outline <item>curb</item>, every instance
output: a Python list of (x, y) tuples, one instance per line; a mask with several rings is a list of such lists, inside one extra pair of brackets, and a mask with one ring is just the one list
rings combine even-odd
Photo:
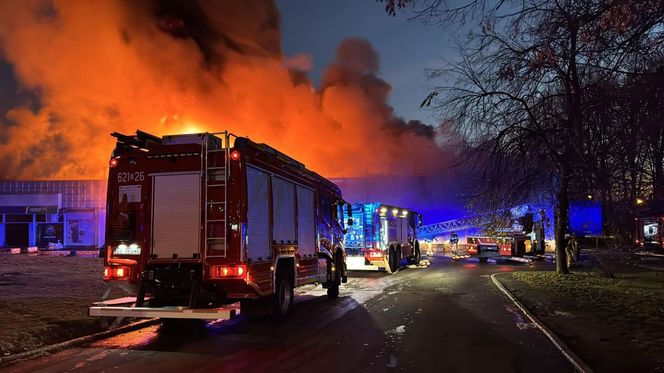
[(33, 350), (11, 355), (4, 357), (0, 357), (0, 368), (16, 362), (50, 354), (78, 345), (91, 342), (105, 338), (110, 337), (124, 333), (137, 330), (160, 323), (158, 319), (149, 319), (135, 322), (118, 328), (105, 331), (50, 345)]
[(516, 297), (511, 294), (496, 277), (502, 273), (495, 273), (491, 275), (491, 279), (498, 289), (506, 295), (530, 320), (540, 330), (574, 367), (578, 371), (584, 373), (591, 373), (594, 371), (580, 359), (569, 347), (564, 344), (565, 343), (529, 311), (526, 308)]

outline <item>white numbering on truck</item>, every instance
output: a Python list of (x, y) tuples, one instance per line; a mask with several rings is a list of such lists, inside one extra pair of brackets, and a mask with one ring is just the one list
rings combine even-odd
[(144, 181), (144, 172), (140, 172), (136, 171), (138, 172), (119, 172), (117, 177), (117, 181), (120, 183), (131, 182), (139, 182)]

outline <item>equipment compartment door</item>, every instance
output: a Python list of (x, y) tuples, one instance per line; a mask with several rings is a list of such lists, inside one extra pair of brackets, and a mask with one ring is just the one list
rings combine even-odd
[(201, 228), (201, 193), (200, 184), (201, 180), (200, 173), (153, 175), (153, 191), (152, 210), (153, 216), (152, 233), (152, 254), (156, 254), (158, 258), (193, 258), (195, 254), (199, 253)]
[(293, 183), (278, 177), (272, 176), (272, 203), (273, 225), (273, 240), (278, 244), (295, 244), (297, 234), (295, 220), (295, 186)]
[(297, 186), (297, 196), (298, 218), (297, 222), (298, 232), (298, 243), (300, 255), (313, 255), (315, 252), (315, 227), (314, 204), (314, 192), (301, 186)]
[(266, 261), (270, 255), (270, 245), (269, 208), (269, 174), (250, 166), (247, 166), (247, 220), (247, 245), (248, 259), (255, 261)]

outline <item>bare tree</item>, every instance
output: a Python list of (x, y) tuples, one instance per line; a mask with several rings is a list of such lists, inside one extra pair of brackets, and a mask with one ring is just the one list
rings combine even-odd
[[(445, 81), (424, 102), (446, 118), (451, 117), (468, 145), (468, 163), (484, 171), (475, 195), (490, 203), (504, 204), (548, 189), (556, 195), (556, 272), (567, 273), (565, 251), (570, 199), (599, 190), (607, 199), (613, 186), (609, 176), (612, 171), (612, 146), (618, 143), (615, 130), (623, 123), (601, 110), (619, 110), (618, 102), (604, 96), (601, 87), (612, 86), (621, 87), (636, 75), (632, 60), (646, 50), (661, 49), (664, 6), (660, 1), (540, 0), (498, 1), (475, 0), (450, 8), (445, 0), (422, 0), (387, 1), (387, 10), (393, 13), (400, 8), (412, 6), (417, 16), (427, 21), (446, 25), (476, 20), (479, 24), (460, 47), (460, 60), (432, 73), (432, 77)], [(627, 163), (641, 163), (643, 143), (632, 143), (624, 142)], [(652, 175), (660, 175), (660, 162), (652, 160)], [(643, 172), (633, 167), (633, 180), (643, 176)]]

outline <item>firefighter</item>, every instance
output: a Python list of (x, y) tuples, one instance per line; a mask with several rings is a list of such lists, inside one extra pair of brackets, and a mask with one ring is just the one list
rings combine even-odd
[(453, 255), (458, 255), (458, 235), (453, 231), (451, 234), (450, 241), (449, 240), (451, 247), (452, 245), (452, 251)]
[(577, 255), (577, 243), (576, 238), (574, 233), (571, 233), (568, 239), (566, 249), (565, 247), (567, 262), (567, 266), (570, 267), (572, 263), (576, 262), (577, 258), (576, 253)]

